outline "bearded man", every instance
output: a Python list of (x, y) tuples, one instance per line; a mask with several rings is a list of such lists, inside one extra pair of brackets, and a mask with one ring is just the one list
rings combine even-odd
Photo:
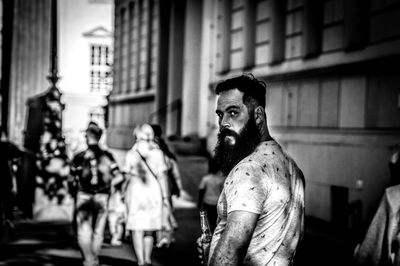
[(277, 142), (270, 136), (268, 128), (265, 109), (266, 95), (266, 84), (250, 75), (240, 76), (226, 80), (218, 84), (215, 90), (218, 97), (216, 112), (220, 128), (217, 145), (215, 149), (215, 158), (223, 172), (227, 177), (217, 205), (218, 213), (218, 223), (213, 236), (210, 249), (209, 265), (292, 265), (295, 253), (304, 231), (304, 197), (305, 181), (301, 171), (293, 160), (285, 153)]

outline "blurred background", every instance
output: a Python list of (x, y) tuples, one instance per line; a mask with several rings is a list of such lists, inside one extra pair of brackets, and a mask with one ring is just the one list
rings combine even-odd
[[(102, 141), (116, 156), (121, 166), (126, 152), (133, 145), (132, 131), (136, 125), (147, 122), (161, 125), (165, 137), (178, 158), (184, 187), (196, 202), (199, 180), (207, 171), (207, 158), (213, 152), (218, 128), (215, 115), (215, 84), (220, 80), (250, 72), (267, 83), (267, 118), (272, 136), (286, 149), (303, 171), (306, 181), (306, 243), (309, 251), (321, 250), (320, 256), (332, 256), (332, 260), (349, 261), (352, 250), (370, 222), (385, 188), (391, 183), (389, 161), (400, 139), (400, 76), (398, 64), (400, 57), (400, 1), (396, 0), (68, 0), (4, 0), (0, 2), (1, 28), (1, 85), (0, 89), (1, 123), (11, 141), (26, 150), (16, 173), (18, 190), (16, 204), (21, 218), (33, 219), (32, 206), (35, 202), (35, 163), (31, 156), (40, 152), (48, 110), (43, 107), (43, 99), (52, 94), (53, 110), (60, 111), (52, 121), (59, 120), (57, 128), (69, 156), (82, 149), (85, 129), (89, 121), (96, 121), (107, 131)], [(197, 216), (192, 213), (180, 217), (189, 224), (198, 223)], [(343, 252), (336, 257), (327, 250), (341, 246)], [(191, 235), (184, 234), (188, 243), (194, 242)], [(306, 255), (301, 260), (307, 262)]]

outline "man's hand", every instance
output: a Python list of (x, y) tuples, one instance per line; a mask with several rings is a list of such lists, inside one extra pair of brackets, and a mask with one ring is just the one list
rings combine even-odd
[(196, 243), (198, 253), (198, 257), (201, 262), (202, 265), (206, 265), (209, 263), (204, 261), (204, 251), (206, 251), (208, 255), (209, 253), (210, 243), (208, 243), (208, 244), (203, 241), (201, 236), (197, 238)]

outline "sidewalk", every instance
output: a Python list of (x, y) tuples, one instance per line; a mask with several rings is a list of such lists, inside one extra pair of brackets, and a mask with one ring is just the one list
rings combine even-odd
[[(13, 240), (6, 243), (0, 243), (0, 266), (5, 265), (50, 266), (54, 265), (69, 266), (75, 266), (82, 265), (81, 255), (73, 233), (72, 226), (70, 223), (57, 222), (38, 222), (27, 220), (22, 220), (15, 223), (15, 228)], [(198, 266), (195, 240), (200, 233), (198, 212), (193, 203), (185, 201), (176, 201), (176, 217), (179, 224), (179, 228), (175, 235), (176, 241), (169, 249), (153, 249), (153, 266), (184, 265)], [(130, 265), (137, 265), (136, 258), (130, 240), (125, 241), (121, 247), (112, 247), (106, 237), (100, 256), (100, 261), (102, 266), (108, 266), (115, 265), (119, 266)]]
[[(38, 223), (30, 221), (20, 221), (16, 226), (16, 233), (14, 241), (7, 243), (0, 244), (0, 266), (4, 265), (51, 266), (76, 266), (81, 265), (81, 256), (73, 234), (71, 225), (64, 223)], [(307, 218), (305, 223), (306, 227), (306, 233), (295, 258), (295, 266), (334, 266), (339, 265), (344, 266), (351, 265), (351, 259), (354, 246), (351, 235), (347, 232), (335, 230), (325, 223), (316, 223), (313, 219)], [(175, 235), (176, 241), (169, 249), (153, 249), (153, 266), (200, 266), (197, 256), (195, 241), (200, 234), (199, 219), (198, 211), (193, 202), (177, 201), (176, 217), (179, 224), (179, 228)], [(132, 245), (128, 239), (121, 247), (111, 247), (106, 239), (100, 257), (101, 266), (112, 266), (137, 265)]]

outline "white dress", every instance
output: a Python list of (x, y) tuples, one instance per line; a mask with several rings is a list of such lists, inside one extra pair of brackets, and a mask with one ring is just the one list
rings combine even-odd
[[(160, 185), (158, 181), (150, 171), (138, 153), (135, 145), (127, 154), (125, 164), (125, 171), (130, 175), (130, 179), (126, 194), (126, 202), (128, 211), (126, 225), (126, 230), (145, 230), (147, 231), (160, 230), (162, 225), (162, 197)], [(145, 159), (153, 172), (158, 176), (167, 169), (163, 157), (161, 150), (157, 149), (153, 149)]]

